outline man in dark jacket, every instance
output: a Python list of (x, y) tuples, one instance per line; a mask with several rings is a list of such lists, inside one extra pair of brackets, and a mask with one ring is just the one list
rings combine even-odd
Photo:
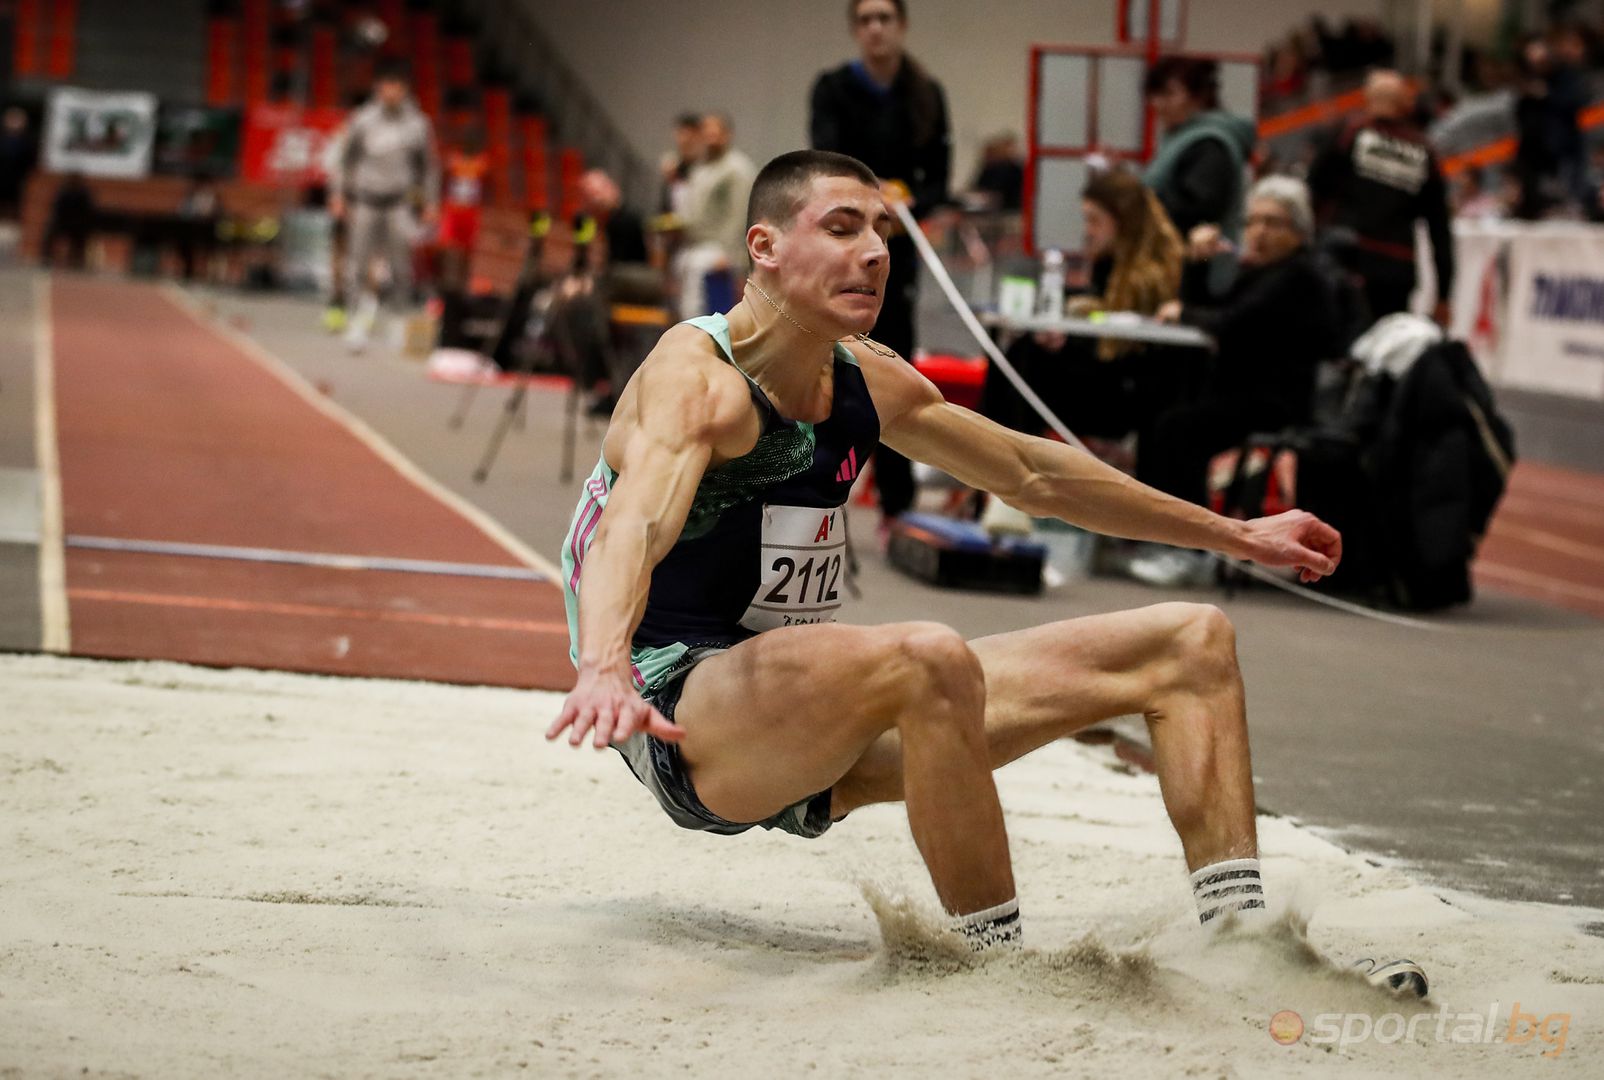
[[(846, 154), (865, 162), (896, 196), (907, 199), (916, 218), (947, 202), (951, 152), (948, 116), (943, 88), (903, 49), (908, 17), (904, 0), (855, 0), (849, 9), (852, 30), (860, 50), (860, 58), (819, 75), (811, 92), (810, 139), (813, 148)], [(890, 239), (890, 274), (879, 318), (871, 336), (906, 357), (913, 357), (918, 255), (910, 238), (898, 234)], [(910, 508), (916, 495), (908, 460), (883, 446), (876, 452), (875, 473), (884, 516), (893, 517)]]
[[(1164, 134), (1142, 176), (1183, 238), (1199, 225), (1214, 225), (1230, 245), (1241, 238), (1242, 205), (1247, 166), (1257, 138), (1253, 121), (1220, 108), (1218, 65), (1212, 60), (1166, 56), (1148, 71), (1143, 90)], [(1227, 246), (1212, 262), (1210, 285), (1217, 294), (1228, 286), (1234, 266)]]
[(1366, 114), (1344, 129), (1311, 166), (1309, 183), (1322, 223), (1351, 230), (1355, 237), (1354, 268), (1362, 279), (1372, 320), (1407, 309), (1416, 284), (1415, 223), (1421, 219), (1427, 224), (1437, 279), (1437, 302), (1434, 318), (1446, 326), (1455, 268), (1447, 187), (1439, 163), (1421, 131), (1408, 120), (1412, 106), (1410, 87), (1396, 71), (1380, 71), (1371, 73), (1365, 85)]

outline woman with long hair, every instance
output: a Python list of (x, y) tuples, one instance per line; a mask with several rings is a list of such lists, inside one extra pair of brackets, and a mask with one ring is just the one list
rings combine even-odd
[[(1183, 397), (1193, 382), (1184, 359), (1168, 350), (1112, 338), (1069, 338), (1062, 334), (1038, 333), (1021, 338), (1008, 351), (1009, 359), (1053, 411), (1077, 434), (1101, 440), (1119, 440), (1146, 425), (1154, 416)], [(1091, 266), (1087, 292), (1069, 300), (1070, 311), (1079, 315), (1101, 310), (1153, 315), (1178, 294), (1183, 270), (1183, 243), (1155, 195), (1134, 175), (1120, 170), (1095, 173), (1082, 191), (1085, 255)], [(997, 421), (1033, 434), (1046, 426), (998, 372), (988, 372), (981, 410)]]

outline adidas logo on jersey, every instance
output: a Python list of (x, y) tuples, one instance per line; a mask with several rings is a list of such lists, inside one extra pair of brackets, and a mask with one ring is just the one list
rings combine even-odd
[(855, 452), (855, 448), (849, 448), (847, 458), (842, 463), (835, 477), (837, 482), (852, 482), (858, 474), (859, 470)]

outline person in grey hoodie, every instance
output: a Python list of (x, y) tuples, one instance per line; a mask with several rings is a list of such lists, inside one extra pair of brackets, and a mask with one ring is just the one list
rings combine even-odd
[[(1232, 249), (1241, 239), (1248, 164), (1257, 140), (1253, 121), (1220, 108), (1218, 64), (1213, 60), (1173, 56), (1160, 59), (1147, 73), (1143, 91), (1164, 134), (1142, 177), (1164, 207), (1181, 237), (1188, 240), (1199, 226), (1213, 226)], [(1211, 266), (1210, 285), (1216, 293), (1223, 292), (1235, 271), (1234, 259), (1222, 255)]]
[(438, 157), (431, 122), (410, 98), (407, 77), (397, 68), (381, 71), (371, 100), (354, 113), (335, 141), (329, 175), (329, 209), (334, 218), (347, 220), (346, 298), (357, 305), (357, 313), (348, 326), (347, 343), (355, 352), (365, 347), (377, 309), (372, 298), (361, 301), (374, 255), (382, 253), (389, 266), (392, 304), (401, 308), (409, 302), (411, 290), (411, 246), (415, 227), (413, 209), (416, 204), (426, 225), (437, 218), (440, 182)]

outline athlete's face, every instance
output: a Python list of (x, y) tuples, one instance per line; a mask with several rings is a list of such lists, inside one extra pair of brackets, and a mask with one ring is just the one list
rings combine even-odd
[(864, 59), (878, 61), (892, 59), (902, 56), (907, 25), (890, 0), (860, 0), (853, 9), (852, 26), (854, 37)]
[(755, 268), (773, 275), (788, 312), (809, 329), (835, 337), (871, 331), (879, 315), (889, 271), (888, 239), (892, 218), (878, 189), (848, 177), (818, 177), (813, 180), (810, 194), (788, 227), (754, 226), (751, 238)]

